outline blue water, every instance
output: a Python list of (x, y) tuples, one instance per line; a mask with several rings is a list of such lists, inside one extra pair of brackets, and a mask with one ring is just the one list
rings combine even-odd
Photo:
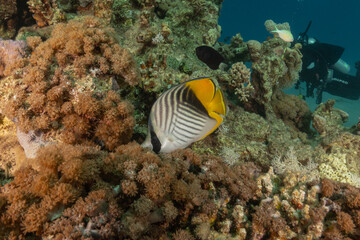
[[(341, 46), (346, 48), (341, 58), (351, 65), (351, 70), (350, 74), (354, 75), (356, 71), (354, 67), (355, 62), (360, 60), (360, 0), (304, 0), (300, 1), (296, 0), (254, 0), (250, 1), (230, 0), (224, 0), (222, 8), (219, 23), (222, 28), (222, 33), (221, 40), (234, 35), (239, 32), (245, 41), (252, 40), (265, 41), (269, 34), (264, 27), (264, 23), (267, 19), (271, 19), (277, 23), (289, 22), (293, 34), (296, 39), (299, 33), (304, 31), (310, 19), (312, 24), (308, 32), (308, 35), (317, 39), (322, 42)], [(349, 126), (357, 123), (360, 115), (360, 101), (354, 101), (324, 93), (323, 98), (323, 102), (333, 97), (337, 102), (335, 107), (340, 108), (350, 114), (349, 120), (346, 125)], [(316, 106), (314, 99), (308, 97), (307, 101), (311, 109), (314, 110)], [(286, 92), (297, 94), (297, 91), (291, 89)]]

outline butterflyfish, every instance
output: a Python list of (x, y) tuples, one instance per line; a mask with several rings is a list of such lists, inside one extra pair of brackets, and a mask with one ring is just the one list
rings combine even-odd
[(293, 42), (294, 39), (292, 33), (288, 30), (281, 30), (277, 29), (276, 25), (275, 28), (275, 30), (270, 32), (275, 33), (277, 33), (280, 38), (286, 42)]
[(203, 139), (217, 129), (222, 122), (226, 114), (226, 106), (222, 92), (215, 81), (208, 77), (189, 80), (183, 83), (173, 87), (163, 93), (156, 101), (153, 105), (150, 114), (148, 122), (148, 134), (142, 146), (151, 148), (154, 152), (159, 153), (159, 152), (168, 153), (178, 149), (185, 148), (194, 142)]
[(208, 67), (214, 70), (218, 69), (220, 64), (220, 63), (224, 61), (224, 57), (216, 50), (211, 47), (207, 46), (200, 46), (196, 48), (196, 54), (199, 60), (200, 60), (205, 63)]

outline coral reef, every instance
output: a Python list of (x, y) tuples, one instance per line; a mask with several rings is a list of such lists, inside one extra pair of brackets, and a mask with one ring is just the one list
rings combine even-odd
[(360, 136), (351, 134), (352, 133), (344, 132), (337, 136), (333, 138), (330, 143), (323, 142), (324, 146), (326, 150), (326, 154), (324, 153), (318, 157), (320, 175), (327, 178), (338, 181), (350, 184), (354, 186), (360, 187), (360, 164), (358, 160), (360, 152), (359, 146), (360, 142)]
[(25, 156), (22, 148), (18, 141), (16, 130), (16, 125), (10, 120), (2, 115), (0, 115), (0, 153), (1, 151), (0, 160), (0, 171), (3, 170), (5, 174), (4, 174), (9, 180), (11, 175), (13, 177), (14, 172), (21, 167), (21, 163), (24, 162)]
[(311, 146), (307, 144), (307, 139), (302, 140), (299, 136), (307, 137), (305, 133), (293, 129), (285, 124), (281, 119), (275, 118), (270, 120), (266, 120), (258, 114), (248, 112), (237, 106), (230, 106), (229, 111), (223, 123), (218, 130), (203, 141), (195, 143), (192, 148), (198, 153), (205, 153), (223, 156), (225, 163), (229, 164), (239, 162), (255, 162), (263, 166), (269, 167), (273, 159), (286, 154), (291, 147), (295, 147), (297, 157), (299, 162), (306, 164), (310, 159), (314, 159), (319, 153), (312, 151)]
[(0, 3), (0, 38), (7, 39), (12, 39), (16, 36), (17, 32), (20, 27), (32, 25), (34, 21), (28, 8), (26, 1), (6, 0), (1, 0)]
[(238, 33), (230, 39), (230, 44), (226, 44), (222, 42), (218, 42), (220, 46), (217, 47), (217, 49), (226, 60), (226, 62), (232, 64), (238, 62), (251, 62), (250, 57), (247, 45), (247, 43), (243, 41), (243, 38), (242, 38), (240, 33)]
[(270, 111), (271, 107), (267, 105), (271, 100), (272, 95), (275, 90), (288, 87), (295, 83), (298, 78), (299, 71), (301, 70), (302, 63), (301, 58), (302, 56), (299, 50), (300, 45), (296, 45), (292, 48), (289, 48), (287, 43), (277, 38), (273, 38), (266, 41), (261, 44), (256, 41), (249, 41), (247, 42), (252, 62), (252, 67), (253, 71), (252, 78), (252, 83), (257, 94), (255, 99), (259, 103), (264, 105), (266, 110)]
[[(253, 71), (251, 77), (252, 84), (255, 90), (253, 105), (262, 110), (261, 114), (272, 119), (274, 112), (271, 103), (274, 94), (277, 90), (292, 86), (299, 77), (299, 73), (302, 67), (302, 63), (301, 59), (302, 55), (299, 49), (301, 48), (301, 44), (296, 44), (292, 47), (290, 47), (290, 43), (288, 43), (279, 38), (271, 38), (262, 43), (255, 40), (251, 40), (247, 42), (248, 49), (252, 63), (252, 69)], [(272, 23), (269, 19), (265, 24)]]
[(319, 177), (318, 164), (314, 162), (314, 160), (310, 158), (306, 163), (307, 164), (303, 164), (296, 158), (298, 158), (293, 146), (291, 146), (285, 156), (278, 156), (273, 159), (271, 163), (274, 169), (275, 173), (282, 175), (289, 173), (294, 173), (298, 175), (301, 179), (305, 179), (307, 181), (319, 180)]
[[(304, 175), (300, 175), (291, 173), (279, 182), (271, 170), (265, 175), (260, 177), (262, 189), (261, 195), (265, 195), (256, 209), (253, 216), (252, 238), (257, 239), (275, 239), (279, 238), (288, 239), (343, 239), (347, 237), (350, 239), (355, 239), (359, 237), (360, 232), (355, 229), (355, 223), (357, 216), (352, 212), (356, 212), (359, 206), (352, 204), (359, 195), (360, 190), (348, 185), (342, 185), (324, 178), (321, 183), (314, 181), (308, 184), (304, 183)], [(347, 197), (347, 201), (339, 200), (342, 198), (337, 198), (336, 193)], [(281, 187), (276, 190), (277, 186)]]
[[(292, 46), (276, 36), (261, 43), (255, 40), (244, 42), (240, 34), (236, 34), (228, 44), (217, 42), (221, 29), (217, 22), (222, 0), (157, 1), (153, 0), (57, 0), (28, 0), (27, 4), (37, 22), (32, 27), (22, 22), (16, 39), (26, 40), (27, 47), (20, 41), (0, 41), (0, 211), (0, 239), (258, 239), (360, 239), (360, 193), (359, 136), (350, 133), (342, 126), (347, 117), (346, 113), (333, 108), (334, 102), (330, 101), (319, 106), (312, 115), (313, 125), (319, 136), (310, 130), (311, 111), (302, 99), (282, 93), (282, 89), (291, 86), (298, 77), (301, 66), (300, 44)], [(141, 147), (151, 106), (161, 92), (180, 82), (193, 78), (213, 75), (226, 93), (229, 110), (224, 122), (213, 134), (185, 149), (158, 155)], [(212, 46), (224, 55), (225, 61), (218, 70), (211, 70), (196, 58), (195, 48), (201, 45)], [(0, 17), (5, 20), (0, 27), (10, 26), (14, 15), (0, 0)], [(276, 24), (269, 19), (264, 25), (271, 33), (275, 28), (290, 30), (288, 23)], [(13, 0), (6, 3), (15, 6)]]

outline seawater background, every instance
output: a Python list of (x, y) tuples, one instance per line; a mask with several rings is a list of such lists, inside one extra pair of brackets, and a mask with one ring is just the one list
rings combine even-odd
[[(346, 48), (341, 58), (351, 65), (351, 74), (355, 75), (355, 62), (360, 60), (360, 0), (258, 0), (246, 1), (236, 0), (224, 0), (219, 22), (222, 28), (222, 35), (220, 40), (240, 32), (245, 42), (252, 39), (262, 42), (270, 35), (264, 27), (264, 23), (267, 19), (271, 19), (277, 23), (289, 22), (293, 34), (296, 39), (299, 33), (304, 31), (311, 19), (312, 24), (308, 32), (308, 35), (317, 39), (322, 42), (338, 45)], [(341, 109), (349, 114), (349, 119), (345, 126), (351, 126), (359, 121), (360, 113), (360, 100), (355, 101), (323, 93), (323, 103), (328, 99), (336, 99), (335, 107)], [(302, 90), (288, 89), (285, 93), (294, 94), (305, 94), (305, 85)], [(311, 98), (305, 99), (313, 112), (316, 107), (315, 99)]]

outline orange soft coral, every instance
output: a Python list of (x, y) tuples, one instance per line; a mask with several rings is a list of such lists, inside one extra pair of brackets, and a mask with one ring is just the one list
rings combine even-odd
[(31, 130), (38, 130), (44, 133), (44, 141), (60, 141), (73, 144), (78, 143), (95, 142), (111, 150), (121, 144), (127, 143), (130, 139), (135, 122), (132, 116), (133, 109), (130, 103), (126, 103), (121, 100), (117, 93), (112, 92), (113, 84), (124, 86), (135, 85), (139, 80), (136, 64), (128, 50), (120, 47), (112, 36), (111, 29), (104, 28), (99, 20), (93, 17), (86, 17), (79, 20), (73, 20), (66, 24), (57, 24), (54, 28), (50, 38), (42, 43), (40, 37), (29, 37), (28, 42), (33, 51), (27, 62), (26, 67), (19, 72), (24, 74), (17, 74), (17, 81), (10, 79), (1, 83), (8, 86), (1, 91), (5, 103), (2, 107), (3, 113), (11, 119), (16, 119), (18, 128), (25, 133)]
[[(196, 229), (197, 235), (206, 236), (212, 225), (201, 221), (198, 216), (204, 216), (200, 219), (209, 219), (208, 214), (216, 214), (220, 207), (217, 202), (224, 202), (226, 198), (233, 203), (237, 201), (247, 201), (255, 194), (243, 196), (240, 192), (236, 195), (230, 195), (232, 183), (236, 182), (245, 189), (255, 189), (256, 184), (251, 174), (234, 172), (218, 158), (197, 155), (190, 150), (180, 150), (175, 153), (160, 157), (143, 149), (136, 142), (125, 145), (120, 145), (112, 154), (92, 147), (54, 144), (41, 149), (35, 159), (30, 162), (33, 167), (23, 168), (16, 172), (14, 181), (0, 189), (0, 199), (5, 197), (6, 201), (2, 207), (3, 211), (0, 216), (5, 234), (16, 232), (20, 238), (26, 235), (36, 234), (44, 238), (51, 237), (55, 239), (70, 239), (93, 238), (109, 239), (113, 237), (124, 239), (142, 239), (148, 237), (152, 239), (158, 239), (167, 234), (177, 232), (174, 236), (181, 236), (179, 229), (186, 222), (193, 225), (190, 229)], [(185, 190), (180, 197), (174, 198), (182, 187), (175, 189), (182, 185)], [(216, 187), (210, 192), (208, 188), (210, 181)], [(221, 223), (215, 219), (214, 225)]]

